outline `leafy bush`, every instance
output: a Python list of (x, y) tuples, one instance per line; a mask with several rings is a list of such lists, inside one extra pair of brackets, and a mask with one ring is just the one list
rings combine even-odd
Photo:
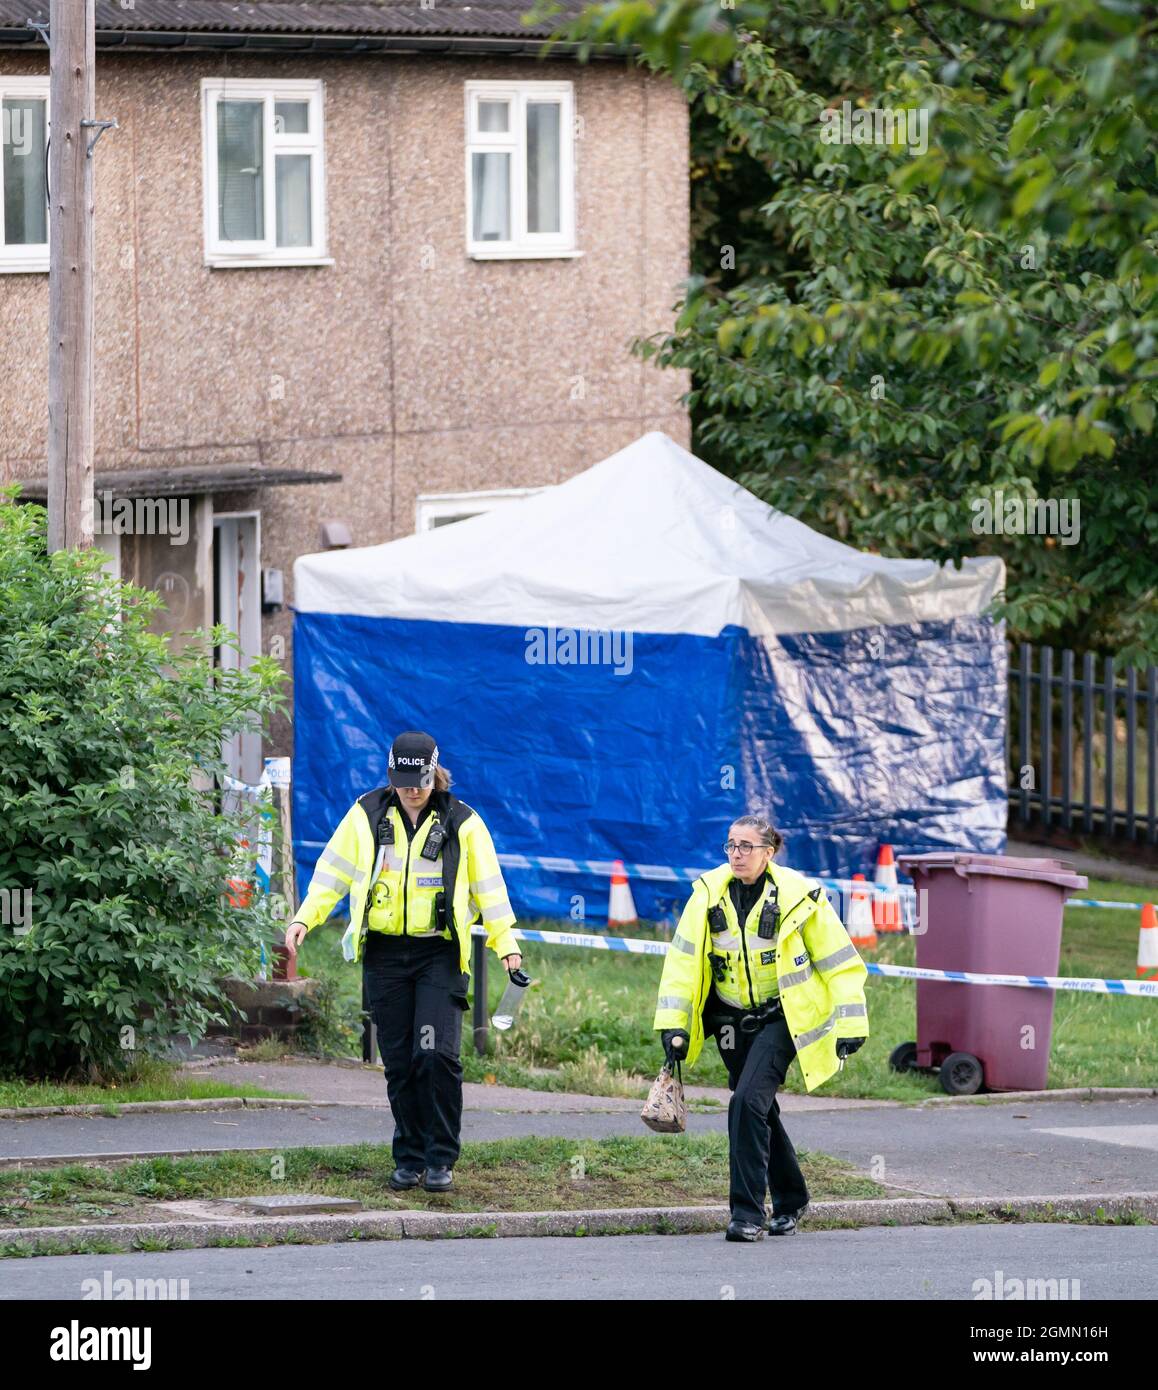
[(315, 996), (305, 999), (301, 1007), (302, 1020), (294, 1042), (295, 1051), (312, 1053), (322, 1056), (350, 1057), (360, 1055), (362, 1043), (362, 1015), (360, 1009), (355, 1009), (339, 982), (330, 976), (320, 976)]
[(232, 972), (253, 973), (262, 941), (271, 942), (278, 928), (268, 900), (255, 895), (252, 907), (231, 906), (224, 895), (230, 855), (246, 828), (239, 814), (222, 811), (213, 778), (222, 772), (222, 739), (260, 723), (283, 703), (280, 668), (260, 657), (244, 672), (213, 667), (212, 648), (237, 642), (225, 629), (199, 630), (179, 652), (148, 627), (161, 597), (104, 575), (99, 551), (46, 552), (44, 509), (0, 495), (0, 1068), (26, 1076), (88, 1075), (91, 1080), (125, 1071), (139, 1056), (160, 1053), (164, 1040), (178, 1033), (197, 1039), (226, 1003), (216, 980)]
[(1003, 616), (1013, 638), (1117, 655), (1125, 666), (1158, 660), (1158, 471), (1154, 469), (1158, 389), (1158, 65), (1153, 7), (1127, 0), (889, 0), (882, 6), (853, 0), (598, 0), (575, 19), (563, 12), (567, 38), (635, 44), (649, 63), (679, 80), (691, 104), (693, 269), (675, 326), (637, 344), (643, 356), (689, 373), (696, 452), (776, 507), (862, 550), (955, 562), (970, 554), (1000, 555), (1009, 570)]

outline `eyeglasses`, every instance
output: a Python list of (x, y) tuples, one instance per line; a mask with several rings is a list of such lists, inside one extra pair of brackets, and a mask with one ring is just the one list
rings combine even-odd
[(746, 856), (756, 850), (767, 847), (752, 844), (747, 842), (741, 842), (727, 841), (723, 847), (725, 852), (730, 855), (734, 853), (742, 856)]

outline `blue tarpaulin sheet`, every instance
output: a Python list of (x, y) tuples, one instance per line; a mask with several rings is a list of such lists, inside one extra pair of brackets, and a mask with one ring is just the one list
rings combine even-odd
[[(982, 611), (999, 579), (999, 561), (974, 562), (964, 576), (919, 562), (863, 557), (776, 513), (661, 436), (647, 436), (616, 459), (658, 438), (664, 466), (682, 470), (667, 494), (676, 509), (665, 519), (662, 492), (636, 455), (630, 480), (644, 489), (614, 585), (594, 571), (574, 574), (568, 596), (537, 597), (607, 541), (608, 510), (577, 486), (616, 460), (507, 510), (388, 545), (303, 559), (296, 570), (294, 824), (299, 891), (304, 892), (321, 846), (355, 798), (386, 781), (390, 742), (403, 729), (434, 734), (459, 795), (483, 816), (501, 853), (693, 868), (719, 865), (730, 821), (750, 809), (770, 814), (787, 841), (779, 859), (807, 872), (836, 876), (872, 871), (880, 843), (909, 854), (953, 847), (992, 854), (1004, 850), (1006, 660), (1003, 630)], [(505, 870), (516, 913), (596, 923), (607, 918), (607, 877), (533, 867)], [(720, 505), (733, 506), (746, 533), (772, 516), (774, 545), (749, 551), (705, 539), (707, 552), (734, 587), (718, 586), (692, 535), (670, 544), (676, 521)], [(687, 898), (687, 880), (631, 882), (640, 916), (669, 919)], [(794, 567), (779, 585), (772, 557), (787, 553)], [(501, 528), (520, 536), (520, 574)], [(737, 566), (747, 571), (747, 594), (733, 602)], [(618, 634), (619, 645), (578, 640), (597, 631)], [(621, 472), (613, 491), (622, 503), (630, 477)], [(442, 589), (422, 592), (426, 566)], [(663, 534), (649, 546), (648, 521)]]

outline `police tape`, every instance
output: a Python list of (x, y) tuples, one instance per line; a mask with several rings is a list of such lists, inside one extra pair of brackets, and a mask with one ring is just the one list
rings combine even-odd
[[(839, 894), (844, 901), (833, 904), (842, 915), (854, 891), (868, 894), (872, 899), (899, 900), (902, 911), (902, 922), (907, 928), (917, 921), (917, 892), (912, 885), (900, 884), (894, 890), (871, 881), (806, 875), (822, 886), (828, 895)], [(609, 878), (617, 871), (620, 861), (595, 861), (557, 856), (499, 853), (496, 857), (502, 869), (525, 870), (533, 868), (565, 874), (585, 874)], [(623, 870), (629, 879), (680, 885), (692, 883), (711, 868), (677, 868), (669, 866), (624, 863)], [(1147, 903), (1079, 898), (1068, 898), (1063, 906), (1070, 907), (1142, 911)], [(323, 850), (326, 842), (301, 840), (293, 842), (297, 848)]]
[[(626, 953), (661, 956), (667, 955), (669, 942), (632, 938), (622, 938), (588, 934), (545, 931), (521, 928), (513, 928), (513, 935), (518, 939), (550, 945), (558, 945)], [(487, 938), (486, 927), (476, 926), (472, 928), (472, 936)]]
[[(620, 861), (598, 861), (582, 860), (565, 857), (499, 853), (497, 857), (501, 867), (516, 869), (540, 868), (553, 872), (578, 874), (583, 873), (610, 878), (617, 869)], [(668, 866), (641, 864), (624, 864), (624, 871), (629, 878), (672, 883), (693, 882), (708, 869), (678, 869)]]
[[(833, 894), (839, 894), (844, 901), (833, 904), (843, 918), (854, 891), (876, 898), (900, 901), (903, 926), (912, 926), (917, 920), (917, 896), (913, 886), (901, 885), (894, 889), (875, 884), (871, 881), (808, 876), (823, 887), (831, 900)], [(534, 868), (557, 873), (611, 878), (619, 869), (621, 861), (595, 861), (556, 856), (542, 856), (499, 852), (496, 856), (501, 869), (526, 870)], [(645, 864), (623, 864), (623, 871), (628, 878), (677, 885), (689, 885), (712, 867), (678, 869), (673, 867)], [(325, 848), (325, 841), (295, 840), (295, 848), (321, 850)]]
[[(807, 876), (821, 885), (830, 899), (837, 893), (843, 901), (832, 904), (843, 917), (854, 892), (889, 901), (900, 901), (903, 925), (911, 927), (917, 920), (917, 892), (911, 885), (899, 885), (895, 888), (888, 888), (870, 881)], [(537, 868), (553, 872), (609, 877), (619, 869), (619, 861), (593, 861), (559, 857), (499, 853), (497, 857), (501, 868), (520, 869)], [(627, 877), (670, 884), (689, 884), (711, 869), (678, 868), (644, 864), (623, 864), (623, 871)]]
[[(501, 853), (497, 856), (501, 867), (517, 869), (537, 868), (555, 872), (611, 877), (619, 861), (594, 861), (554, 856), (542, 856)], [(869, 881), (806, 875), (822, 885), (828, 893), (837, 893), (846, 899), (855, 891), (886, 899), (895, 893), (901, 901), (906, 921), (915, 918), (916, 890), (912, 885), (900, 884), (894, 889)], [(628, 878), (667, 883), (690, 883), (711, 869), (680, 868), (646, 864), (625, 864), (623, 870)], [(1068, 898), (1065, 907), (1078, 907), (1141, 911), (1147, 903), (1079, 898)]]
[(1148, 904), (1144, 902), (1134, 902), (1088, 899), (1070, 898), (1065, 901), (1065, 907), (1081, 907), (1139, 911), (1143, 910)]
[(987, 974), (975, 972), (950, 971), (864, 962), (870, 974), (920, 980), (937, 980), (982, 985), (1061, 990), (1091, 993), (1101, 993), (1158, 998), (1158, 981), (1105, 979), (1082, 977), (1061, 977)]
[[(516, 869), (538, 868), (553, 872), (590, 875), (610, 878), (621, 866), (621, 861), (591, 861), (565, 857), (499, 853), (497, 857), (501, 867)], [(629, 879), (679, 884), (692, 882), (718, 865), (695, 868), (679, 868), (658, 865), (622, 863), (622, 870)], [(855, 889), (884, 896), (898, 891), (903, 898), (915, 896), (913, 887), (900, 884), (897, 889), (886, 888), (871, 881), (808, 876), (827, 889), (849, 894)]]
[[(1059, 977), (991, 974), (891, 965), (865, 961), (869, 974), (919, 980), (936, 980), (977, 985), (1006, 986), (1158, 998), (1158, 981), (1131, 981), (1082, 977)], [(566, 933), (517, 928), (512, 932), (517, 939), (543, 944), (656, 956), (666, 956), (670, 943), (636, 938), (624, 938), (578, 933)], [(486, 927), (474, 926), (471, 935), (485, 939), (487, 935)]]

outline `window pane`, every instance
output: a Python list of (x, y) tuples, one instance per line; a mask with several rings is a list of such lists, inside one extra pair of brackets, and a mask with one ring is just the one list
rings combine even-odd
[(527, 104), (527, 230), (533, 233), (559, 232), (561, 227), (560, 190), (560, 104), (532, 102)]
[(277, 101), (275, 105), (275, 132), (279, 134), (308, 134), (308, 121), (309, 103), (304, 101)]
[(509, 131), (509, 103), (504, 100), (484, 100), (480, 99), (477, 106), (478, 114), (478, 128), (480, 132), (497, 133), (505, 133)]
[(275, 156), (277, 243), (278, 247), (311, 246), (311, 222), (310, 155), (304, 154)]
[(47, 241), (47, 211), (45, 174), (46, 100), (33, 98), (11, 98), (3, 101), (0, 116), (3, 144), (2, 175), (4, 206), (5, 242), (11, 245), (44, 245)]
[(510, 156), (506, 153), (472, 153), (473, 241), (510, 241)]
[(217, 106), (219, 235), (222, 240), (259, 241), (265, 238), (263, 195), (263, 101), (222, 101)]

